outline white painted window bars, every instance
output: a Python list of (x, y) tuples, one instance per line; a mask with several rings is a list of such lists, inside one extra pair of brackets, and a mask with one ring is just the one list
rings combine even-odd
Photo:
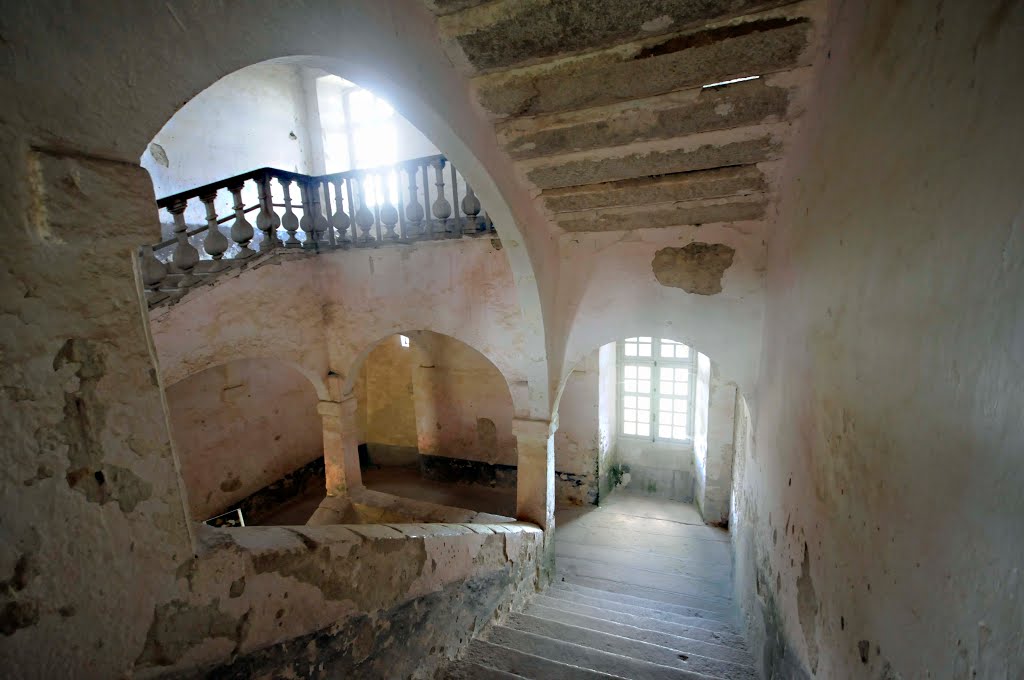
[(662, 441), (682, 442), (692, 440), (695, 354), (687, 345), (669, 340), (649, 337), (632, 337), (618, 343), (619, 396), (619, 435), (628, 437)]
[[(493, 225), (472, 189), (443, 155), (434, 155), (377, 168), (348, 171), (320, 176), (310, 176), (266, 167), (159, 199), (156, 206), (170, 213), (175, 234), (170, 239), (140, 249), (143, 280), (151, 300), (181, 291), (233, 266), (238, 266), (256, 255), (280, 249), (314, 250), (362, 247), (493, 234)], [(185, 222), (186, 207), (197, 198), (205, 207), (206, 224), (192, 227)], [(218, 215), (215, 202), (219, 192), (226, 189), (233, 196), (233, 209), (227, 215)], [(229, 241), (219, 226), (230, 221)], [(256, 197), (252, 205), (245, 206), (244, 194)], [(246, 215), (256, 210), (255, 228)]]

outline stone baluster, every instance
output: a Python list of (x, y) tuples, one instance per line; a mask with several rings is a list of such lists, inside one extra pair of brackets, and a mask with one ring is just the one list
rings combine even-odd
[(321, 200), (321, 187), (324, 192), (323, 200), (327, 202), (327, 206), (329, 211), (329, 191), (326, 183), (318, 180), (312, 180), (309, 187), (309, 191), (311, 200), (314, 238), (326, 243), (335, 244), (335, 238), (332, 225), (324, 213), (324, 206)]
[(467, 182), (466, 187), (466, 195), (463, 197), (461, 205), (463, 213), (466, 215), (473, 226), (473, 231), (479, 230), (479, 214), (481, 210), (481, 205), (471, 186)]
[(167, 266), (156, 257), (152, 246), (143, 246), (140, 251), (141, 267), (140, 266), (143, 282), (147, 289), (154, 293), (158, 292), (161, 284), (166, 277), (167, 273)]
[[(200, 197), (206, 211), (207, 233), (203, 243), (204, 249), (218, 264), (229, 247), (228, 240), (219, 229), (216, 210), (214, 203), (218, 192), (214, 190)], [(214, 269), (219, 269), (216, 264)]]
[(365, 195), (365, 187), (364, 178), (360, 177), (356, 182), (360, 205), (356, 213), (356, 222), (359, 228), (362, 233), (358, 239), (362, 242), (370, 242), (375, 240), (373, 235), (370, 233), (375, 223), (375, 217), (373, 212), (367, 207)]
[(231, 239), (240, 246), (240, 251), (235, 259), (245, 259), (256, 254), (249, 246), (254, 234), (254, 227), (245, 219), (244, 205), (241, 194), (244, 184), (240, 183), (228, 188), (234, 199), (235, 220), (230, 230)]
[(454, 217), (452, 230), (455, 236), (459, 238), (463, 237), (463, 221), (459, 214), (461, 205), (459, 200), (458, 177), (456, 169), (453, 164), (449, 164), (452, 190)]
[(405, 211), (405, 218), (408, 232), (405, 237), (415, 237), (423, 234), (423, 227), (422, 223), (425, 216), (425, 212), (423, 206), (419, 203), (418, 196), (417, 174), (420, 167), (412, 164), (406, 166), (406, 171), (409, 181), (409, 201), (406, 206)]
[(452, 206), (445, 196), (443, 171), (445, 164), (445, 158), (440, 158), (435, 165), (436, 178), (435, 185), (437, 188), (437, 197), (433, 204), (432, 208), (433, 216), (441, 222), (442, 231), (447, 231), (448, 227), (447, 222), (452, 213)]
[(349, 237), (348, 230), (351, 223), (351, 219), (344, 209), (344, 200), (342, 188), (342, 183), (340, 179), (334, 179), (334, 189), (336, 210), (331, 219), (333, 227), (338, 230), (338, 238), (341, 243), (347, 243), (354, 239)]
[(294, 247), (302, 245), (296, 235), (299, 225), (299, 221), (292, 208), (291, 196), (290, 192), (291, 188), (292, 180), (282, 179), (278, 179), (283, 191), (283, 198), (285, 206), (285, 212), (281, 219), (281, 225), (287, 232), (289, 236), (284, 245), (287, 247)]
[(174, 232), (177, 243), (172, 256), (172, 261), (175, 268), (181, 272), (182, 276), (178, 283), (178, 288), (186, 288), (195, 283), (196, 279), (192, 272), (199, 260), (198, 250), (189, 242), (184, 215), (187, 204), (187, 200), (178, 200), (168, 208), (174, 222)]
[(257, 180), (260, 208), (256, 222), (257, 228), (262, 232), (263, 236), (260, 252), (268, 252), (280, 245), (277, 236), (277, 230), (281, 223), (281, 219), (274, 210), (271, 192), (269, 175), (264, 175)]
[(390, 173), (384, 173), (381, 178), (383, 185), (383, 191), (384, 203), (379, 207), (380, 221), (387, 230), (387, 232), (384, 237), (389, 240), (395, 240), (399, 238), (395, 228), (399, 220), (399, 215), (397, 210), (391, 199), (390, 188)]
[(300, 197), (303, 214), (299, 221), (299, 228), (303, 231), (305, 238), (303, 243), (304, 247), (316, 247), (315, 225), (312, 213), (312, 203), (310, 185), (304, 181), (299, 181)]

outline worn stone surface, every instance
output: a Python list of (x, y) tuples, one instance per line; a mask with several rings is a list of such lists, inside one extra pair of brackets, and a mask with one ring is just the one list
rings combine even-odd
[(699, 199), (718, 198), (762, 192), (766, 187), (763, 173), (754, 165), (745, 165), (632, 179), (578, 187), (569, 187), (544, 191), (542, 197), (547, 208), (555, 213), (634, 205), (651, 205)]
[(479, 81), (479, 97), (485, 108), (497, 116), (515, 116), (534, 115), (579, 109), (652, 96), (753, 74), (762, 74), (797, 66), (807, 44), (808, 23), (801, 18), (773, 18), (711, 31), (701, 36), (687, 34), (660, 42), (644, 43), (563, 63), (532, 73), (514, 72), (483, 77)]
[(722, 292), (722, 276), (732, 263), (735, 250), (722, 244), (692, 243), (681, 248), (663, 248), (656, 253), (652, 265), (655, 276), (662, 285), (681, 288), (687, 292), (703, 295), (710, 295)]
[(556, 222), (562, 229), (569, 232), (628, 230), (646, 228), (661, 228), (688, 225), (700, 226), (704, 224), (757, 220), (765, 217), (766, 203), (761, 196), (753, 196), (749, 199), (739, 200), (698, 201), (679, 203), (657, 207), (612, 208), (560, 216)]
[(504, 147), (514, 159), (525, 159), (681, 136), (781, 120), (788, 110), (790, 94), (785, 88), (765, 86), (761, 79), (720, 89), (698, 90), (670, 94), (660, 98), (631, 101), (627, 104), (587, 109), (586, 115), (538, 117), (499, 126), (499, 135)]
[(638, 177), (709, 169), (732, 165), (744, 165), (772, 159), (780, 152), (780, 144), (768, 136), (753, 139), (729, 142), (719, 145), (706, 144), (693, 148), (685, 148), (666, 151), (652, 151), (621, 156), (611, 156), (602, 158), (574, 160), (552, 165), (536, 167), (526, 172), (530, 181), (543, 189), (594, 184)]
[[(511, 66), (526, 62), (682, 29), (716, 20), (786, 4), (786, 0), (707, 0), (700, 2), (681, 0), (653, 0), (643, 3), (636, 3), (625, 0), (597, 0), (586, 3), (567, 3), (548, 0), (521, 0), (517, 2), (502, 2), (472, 16), (472, 30), (455, 38), (474, 68), (481, 70)], [(455, 30), (467, 20), (450, 20), (447, 31)]]

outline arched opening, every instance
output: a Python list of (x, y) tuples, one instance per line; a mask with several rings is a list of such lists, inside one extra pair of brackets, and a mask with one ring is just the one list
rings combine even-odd
[(232, 360), (194, 374), (166, 388), (171, 424), (192, 519), (204, 522), (220, 516), (215, 525), (302, 524), (313, 508), (291, 507), (292, 503), (323, 487), (323, 433), (317, 410), (318, 397), (315, 388), (305, 376), (288, 363), (274, 359), (252, 358)]
[(695, 348), (669, 338), (633, 336), (603, 345), (584, 357), (563, 380), (556, 406), (559, 428), (556, 437), (556, 494), (563, 507), (572, 504), (598, 504), (618, 493), (694, 504), (708, 523), (722, 525), (728, 522), (733, 459), (737, 393), (735, 385), (724, 381), (710, 358)]
[(438, 333), (421, 330), (394, 334), (378, 342), (363, 358), (353, 375), (362, 480), (366, 488), (406, 498), (506, 516), (514, 516), (517, 455), (516, 439), (512, 431), (514, 411), (508, 384), (498, 368), (480, 352), (457, 339)]

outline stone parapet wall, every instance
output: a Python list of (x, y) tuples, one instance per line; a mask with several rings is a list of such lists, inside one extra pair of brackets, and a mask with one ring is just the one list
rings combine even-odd
[(346, 525), (294, 527), (199, 528), (197, 538), (199, 553), (178, 568), (179, 596), (156, 607), (142, 652), (136, 662), (136, 677), (193, 677), (250, 678), (272, 673), (275, 677), (429, 677), (438, 663), (454, 656), (493, 616), (501, 616), (535, 588), (537, 556), (544, 537), (537, 527), (524, 523), (498, 524), (438, 524)]

